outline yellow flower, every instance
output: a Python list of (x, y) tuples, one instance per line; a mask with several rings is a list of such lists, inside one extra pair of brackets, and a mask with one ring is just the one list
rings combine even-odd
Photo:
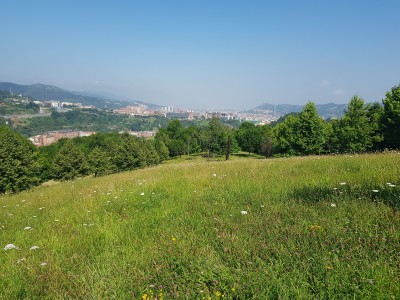
[(333, 266), (326, 266), (326, 269), (329, 271), (333, 269)]
[(310, 228), (312, 231), (317, 231), (322, 229), (322, 226), (318, 225), (311, 225)]
[(172, 237), (172, 241), (176, 242), (176, 238), (174, 237)]

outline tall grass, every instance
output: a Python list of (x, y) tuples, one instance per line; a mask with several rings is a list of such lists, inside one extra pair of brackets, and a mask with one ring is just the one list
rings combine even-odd
[[(0, 247), (12, 243), (21, 249), (0, 250), (0, 297), (6, 299), (266, 299), (395, 299), (400, 297), (400, 222), (399, 217), (400, 187), (400, 154), (385, 154), (324, 157), (308, 157), (264, 160), (248, 159), (214, 162), (195, 160), (96, 178), (89, 178), (36, 188), (16, 195), (0, 197)], [(29, 250), (33, 246), (39, 246), (37, 250)]]

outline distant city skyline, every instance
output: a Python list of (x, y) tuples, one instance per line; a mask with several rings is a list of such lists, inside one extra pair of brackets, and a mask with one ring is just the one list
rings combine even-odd
[(75, 91), (97, 92), (160, 105), (199, 109), (215, 109), (219, 108), (244, 109), (252, 108), (264, 103), (304, 104), (310, 100), (316, 103), (347, 103), (355, 93), (367, 101), (380, 101), (391, 87), (400, 83), (400, 59), (400, 42), (398, 38), (400, 1), (290, 1), (120, 1), (107, 2), (91, 1), (44, 1), (3, 1), (0, 22), (2, 45), (0, 49), (0, 80), (20, 84), (43, 83)]

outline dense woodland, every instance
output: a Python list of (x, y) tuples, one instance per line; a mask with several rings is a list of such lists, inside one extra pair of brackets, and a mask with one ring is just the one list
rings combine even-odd
[(342, 119), (324, 120), (318, 115), (315, 103), (309, 101), (300, 113), (286, 116), (274, 124), (259, 126), (246, 122), (236, 129), (218, 119), (211, 119), (208, 123), (188, 126), (177, 119), (170, 121), (167, 126), (158, 130), (154, 139), (144, 140), (126, 134), (110, 133), (98, 133), (91, 136), (59, 141), (49, 146), (37, 149), (19, 133), (6, 126), (0, 127), (0, 193), (17, 192), (51, 179), (66, 180), (89, 175), (96, 176), (151, 166), (173, 157), (203, 153), (209, 157), (223, 156), (228, 160), (231, 153), (242, 151), (262, 155), (266, 157), (277, 156), (310, 155), (352, 153), (358, 153), (388, 149), (400, 149), (400, 85), (392, 88), (381, 103), (366, 104), (362, 98), (355, 96), (351, 98)]

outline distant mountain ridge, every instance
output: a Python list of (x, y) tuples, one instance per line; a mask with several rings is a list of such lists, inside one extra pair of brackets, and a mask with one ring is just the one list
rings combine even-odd
[[(303, 109), (304, 105), (279, 104), (273, 105), (275, 104), (265, 103), (258, 106), (251, 110), (251, 111), (255, 112), (270, 111), (276, 116), (282, 116), (286, 114), (295, 112), (299, 112)], [(343, 115), (344, 111), (347, 107), (347, 104), (341, 104), (330, 103), (326, 104), (316, 104), (317, 110), (320, 116), (326, 119), (333, 118), (339, 118)]]
[(110, 108), (112, 109), (142, 104), (151, 107), (158, 107), (158, 105), (147, 103), (140, 101), (133, 101), (123, 100), (98, 96), (91, 96), (84, 93), (68, 91), (68, 90), (49, 85), (42, 84), (22, 85), (9, 82), (0, 82), (0, 90), (3, 90), (17, 94), (30, 97), (35, 100), (42, 100), (46, 101), (53, 100), (81, 103), (84, 105), (93, 105), (99, 108)]

